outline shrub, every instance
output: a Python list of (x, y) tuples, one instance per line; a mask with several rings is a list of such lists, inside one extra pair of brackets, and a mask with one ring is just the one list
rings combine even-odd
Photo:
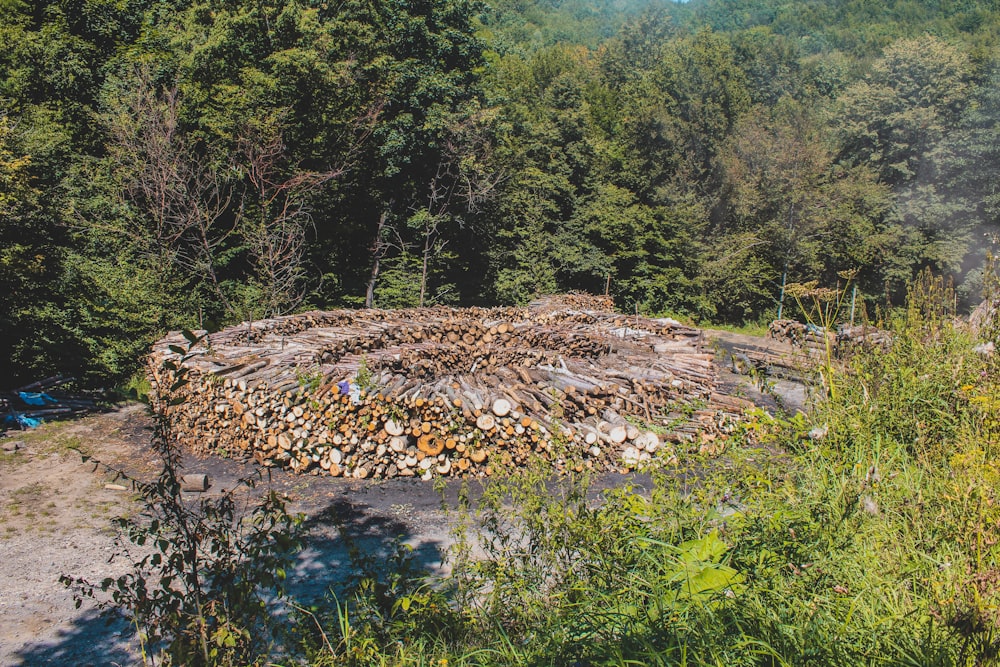
[[(251, 665), (267, 655), (273, 638), (272, 603), (283, 595), (285, 573), (301, 543), (301, 519), (288, 513), (283, 499), (272, 490), (258, 498), (254, 493), (260, 474), (240, 480), (233, 489), (193, 501), (183, 496), (181, 455), (171, 436), (164, 405), (153, 404), (153, 447), (161, 461), (161, 471), (154, 481), (146, 482), (98, 462), (132, 484), (142, 508), (136, 515), (116, 519), (119, 532), (114, 559), (127, 558), (131, 572), (96, 583), (63, 575), (62, 582), (75, 588), (78, 607), (84, 598), (95, 598), (102, 609), (123, 612), (137, 628), (144, 662), (183, 665)], [(185, 331), (190, 344), (178, 362), (166, 361), (183, 384), (185, 354), (199, 339)]]

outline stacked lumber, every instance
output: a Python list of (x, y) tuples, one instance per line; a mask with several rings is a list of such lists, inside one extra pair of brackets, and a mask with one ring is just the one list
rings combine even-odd
[(770, 325), (768, 335), (771, 339), (789, 344), (815, 359), (824, 359), (829, 354), (840, 356), (854, 350), (863, 349), (888, 349), (892, 342), (892, 332), (868, 325), (840, 325), (835, 333), (817, 326), (804, 324), (791, 320), (775, 320)]
[(732, 368), (735, 372), (746, 375), (772, 376), (797, 381), (804, 381), (816, 364), (816, 357), (796, 348), (783, 344), (774, 344), (766, 348), (743, 346), (735, 346), (732, 351)]
[(635, 468), (655, 458), (669, 458), (677, 445), (711, 450), (722, 443), (747, 403), (716, 392), (713, 355), (701, 347), (700, 331), (667, 319), (652, 319), (611, 313), (606, 298), (571, 295), (562, 307), (553, 297), (524, 308), (379, 310), (315, 312), (243, 324), (205, 337), (183, 360), (188, 384), (174, 389), (174, 373), (162, 366), (165, 360), (177, 361), (185, 339), (176, 333), (157, 343), (150, 358), (150, 381), (179, 441), (199, 453), (251, 458), (266, 466), (285, 466), (297, 471), (366, 478), (490, 475), (500, 466), (517, 466), (540, 454), (558, 470), (618, 470)]
[(971, 312), (968, 322), (971, 332), (975, 337), (988, 339), (997, 334), (997, 325), (998, 321), (997, 314), (1000, 309), (1000, 298), (986, 298)]

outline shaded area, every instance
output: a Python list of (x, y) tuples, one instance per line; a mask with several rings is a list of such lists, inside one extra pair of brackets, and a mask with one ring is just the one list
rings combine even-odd
[(124, 618), (117, 616), (106, 616), (92, 609), (82, 613), (69, 627), (58, 632), (55, 639), (36, 643), (27, 643), (24, 647), (13, 652), (16, 662), (11, 665), (72, 665), (76, 667), (96, 667), (106, 665), (129, 665), (138, 663), (138, 643), (133, 629)]
[(381, 578), (388, 575), (391, 568), (403, 564), (412, 573), (440, 571), (449, 533), (443, 522), (433, 522), (418, 533), (406, 522), (415, 512), (412, 505), (401, 503), (386, 512), (346, 498), (338, 498), (325, 509), (307, 521), (308, 538), (306, 547), (300, 555), (296, 569), (289, 579), (289, 593), (295, 600), (305, 603), (317, 601), (332, 592), (340, 598), (359, 577), (371, 576)]
[(36, 428), (46, 419), (71, 417), (98, 410), (97, 401), (90, 397), (55, 391), (57, 388), (72, 382), (74, 378), (61, 375), (56, 375), (6, 391), (0, 392), (0, 432), (5, 429), (25, 429)]

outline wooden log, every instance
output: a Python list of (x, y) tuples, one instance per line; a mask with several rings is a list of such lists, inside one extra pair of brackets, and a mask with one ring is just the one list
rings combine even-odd
[(436, 435), (431, 433), (426, 433), (417, 438), (417, 448), (427, 456), (436, 456), (444, 451), (444, 443), (442, 439)]
[[(716, 391), (711, 356), (697, 347), (697, 331), (666, 320), (650, 320), (600, 311), (562, 310), (549, 303), (544, 309), (374, 311), (321, 313), (280, 318), (211, 335), (212, 355), (196, 355), (185, 362), (192, 371), (184, 405), (174, 409), (174, 429), (180, 440), (205, 455), (209, 444), (232, 455), (251, 456), (263, 465), (287, 465), (298, 471), (336, 471), (329, 447), (341, 452), (337, 466), (356, 478), (435, 473), (444, 462), (430, 436), (443, 443), (442, 450), (459, 458), (448, 465), (448, 474), (488, 474), (466, 455), (488, 451), (476, 442), (485, 434), (508, 455), (498, 464), (519, 465), (533, 450), (549, 454), (551, 437), (562, 432), (598, 465), (621, 465), (611, 435), (621, 428), (642, 456), (650, 454), (643, 443), (653, 441), (624, 419), (627, 415), (678, 427), (664, 438), (680, 438), (726, 424), (709, 414), (677, 415), (662, 421), (657, 415), (667, 406), (709, 400), (713, 412), (738, 413), (742, 403)], [(376, 386), (350, 396), (340, 394), (339, 381), (355, 382), (364, 361)], [(153, 369), (150, 381), (164, 400), (170, 400), (171, 373)], [(603, 431), (580, 423), (610, 411), (615, 415)], [(322, 379), (319, 388), (308, 392), (300, 380), (306, 368)], [(419, 457), (436, 459), (421, 468), (406, 464), (411, 450)], [(165, 356), (165, 342), (156, 348)]]
[(383, 427), (386, 433), (391, 436), (396, 437), (402, 436), (404, 432), (404, 428), (402, 424), (391, 418), (386, 420)]
[(493, 414), (498, 417), (503, 417), (509, 414), (512, 408), (511, 402), (504, 398), (498, 398), (493, 401), (492, 409)]
[(195, 473), (185, 474), (181, 476), (181, 491), (188, 492), (206, 492), (210, 485), (209, 477), (207, 474)]

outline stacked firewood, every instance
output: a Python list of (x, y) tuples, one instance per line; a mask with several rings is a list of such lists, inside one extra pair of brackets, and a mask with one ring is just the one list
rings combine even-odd
[(972, 312), (969, 317), (968, 324), (974, 336), (988, 338), (996, 333), (997, 323), (997, 313), (1000, 312), (1000, 299), (996, 298), (987, 298), (980, 303)]
[(264, 465), (359, 478), (450, 475), (490, 475), (500, 466), (520, 465), (539, 454), (561, 470), (617, 470), (634, 468), (652, 459), (671, 458), (677, 445), (711, 450), (721, 445), (746, 403), (716, 392), (712, 354), (701, 349), (699, 331), (670, 320), (626, 316), (610, 312), (606, 299), (572, 294), (562, 306), (552, 298), (523, 309), (433, 309), (316, 312), (239, 325), (206, 337), (184, 357), (188, 383), (172, 390), (176, 374), (162, 365), (166, 359), (178, 360), (185, 340), (177, 333), (156, 345), (150, 363), (154, 395), (166, 409), (175, 437), (198, 452), (252, 458)]
[(817, 326), (804, 324), (791, 320), (774, 320), (769, 327), (769, 338), (789, 344), (803, 351), (809, 357), (821, 359), (831, 356), (840, 356), (854, 350), (875, 348), (886, 349), (892, 344), (892, 334), (886, 330), (868, 325), (842, 325), (834, 332)]

